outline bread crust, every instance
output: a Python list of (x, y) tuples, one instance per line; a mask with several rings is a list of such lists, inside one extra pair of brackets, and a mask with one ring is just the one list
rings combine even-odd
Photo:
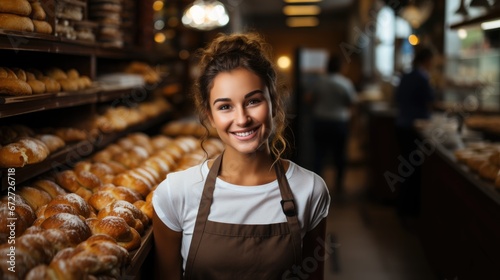
[(27, 0), (0, 0), (0, 13), (6, 13), (13, 14), (21, 16), (28, 16), (32, 13), (32, 8), (30, 4)]
[[(29, 17), (25, 16), (15, 15), (17, 14), (0, 13), (0, 29), (4, 29), (16, 31), (27, 32), (34, 32), (35, 27), (34, 26), (33, 22)], [(3, 0), (5, 3), (5, 1), (9, 2), (12, 0)]]

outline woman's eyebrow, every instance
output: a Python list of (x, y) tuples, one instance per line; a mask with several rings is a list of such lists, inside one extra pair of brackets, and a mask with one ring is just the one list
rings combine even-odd
[[(250, 92), (245, 95), (245, 99), (250, 97), (256, 94), (261, 93), (262, 95), (263, 91), (261, 89), (257, 89)], [(229, 98), (216, 98), (218, 99), (214, 100), (213, 105), (218, 102), (227, 102), (232, 100)]]

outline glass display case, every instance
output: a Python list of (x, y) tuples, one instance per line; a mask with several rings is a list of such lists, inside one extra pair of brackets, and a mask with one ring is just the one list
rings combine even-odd
[[(443, 92), (443, 103), (450, 105), (456, 105), (457, 103), (469, 111), (483, 110), (490, 111), (496, 111), (500, 110), (500, 44), (497, 42), (500, 37), (500, 29), (493, 29), (487, 30), (481, 27), (481, 23), (457, 25), (456, 20), (458, 7), (454, 7), (455, 1), (447, 1), (448, 6), (447, 10), (447, 22), (452, 27), (445, 29), (445, 57), (446, 57), (444, 73), (446, 78), (445, 86)], [(475, 10), (470, 9), (471, 12)]]

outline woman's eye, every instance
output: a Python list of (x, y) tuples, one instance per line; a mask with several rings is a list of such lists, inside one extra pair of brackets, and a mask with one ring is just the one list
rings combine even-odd
[(261, 100), (257, 99), (252, 99), (248, 101), (249, 106), (250, 105), (257, 104), (261, 102)]
[(230, 108), (229, 105), (222, 105), (218, 107), (218, 110), (226, 110)]

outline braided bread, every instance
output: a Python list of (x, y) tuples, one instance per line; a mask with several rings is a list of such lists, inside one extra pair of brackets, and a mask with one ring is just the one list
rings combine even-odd
[(109, 216), (114, 216), (123, 218), (127, 224), (131, 227), (135, 229), (142, 235), (144, 232), (145, 227), (149, 224), (149, 218), (141, 211), (135, 206), (131, 203), (123, 200), (118, 200), (108, 205), (98, 212), (97, 218), (102, 219)]
[(88, 203), (97, 211), (99, 211), (109, 204), (117, 200), (123, 200), (128, 202), (133, 203), (141, 199), (141, 195), (135, 191), (131, 189), (121, 186), (115, 186), (112, 184), (106, 184), (98, 189), (89, 199)]
[[(4, 243), (8, 241), (9, 236), (19, 236), (28, 228), (32, 225), (36, 218), (34, 210), (30, 207), (22, 197), (16, 194), (14, 194), (9, 200), (9, 196), (3, 196), (0, 201), (0, 226), (0, 243)], [(15, 227), (10, 228), (11, 221), (9, 218), (15, 219)], [(9, 201), (15, 204), (15, 209), (14, 211), (10, 208)]]
[(108, 235), (114, 239), (117, 243), (119, 245), (129, 251), (136, 249), (140, 246), (141, 242), (141, 238), (139, 233), (133, 228), (129, 226), (123, 218), (115, 216), (108, 216), (101, 219), (95, 218), (90, 218), (86, 221), (93, 234), (104, 234)]
[(58, 229), (64, 232), (67, 236), (70, 243), (74, 246), (80, 243), (90, 237), (91, 233), (90, 229), (82, 217), (73, 214), (65, 213), (59, 213), (49, 217), (42, 222), (40, 226), (43, 230), (52, 229)]

